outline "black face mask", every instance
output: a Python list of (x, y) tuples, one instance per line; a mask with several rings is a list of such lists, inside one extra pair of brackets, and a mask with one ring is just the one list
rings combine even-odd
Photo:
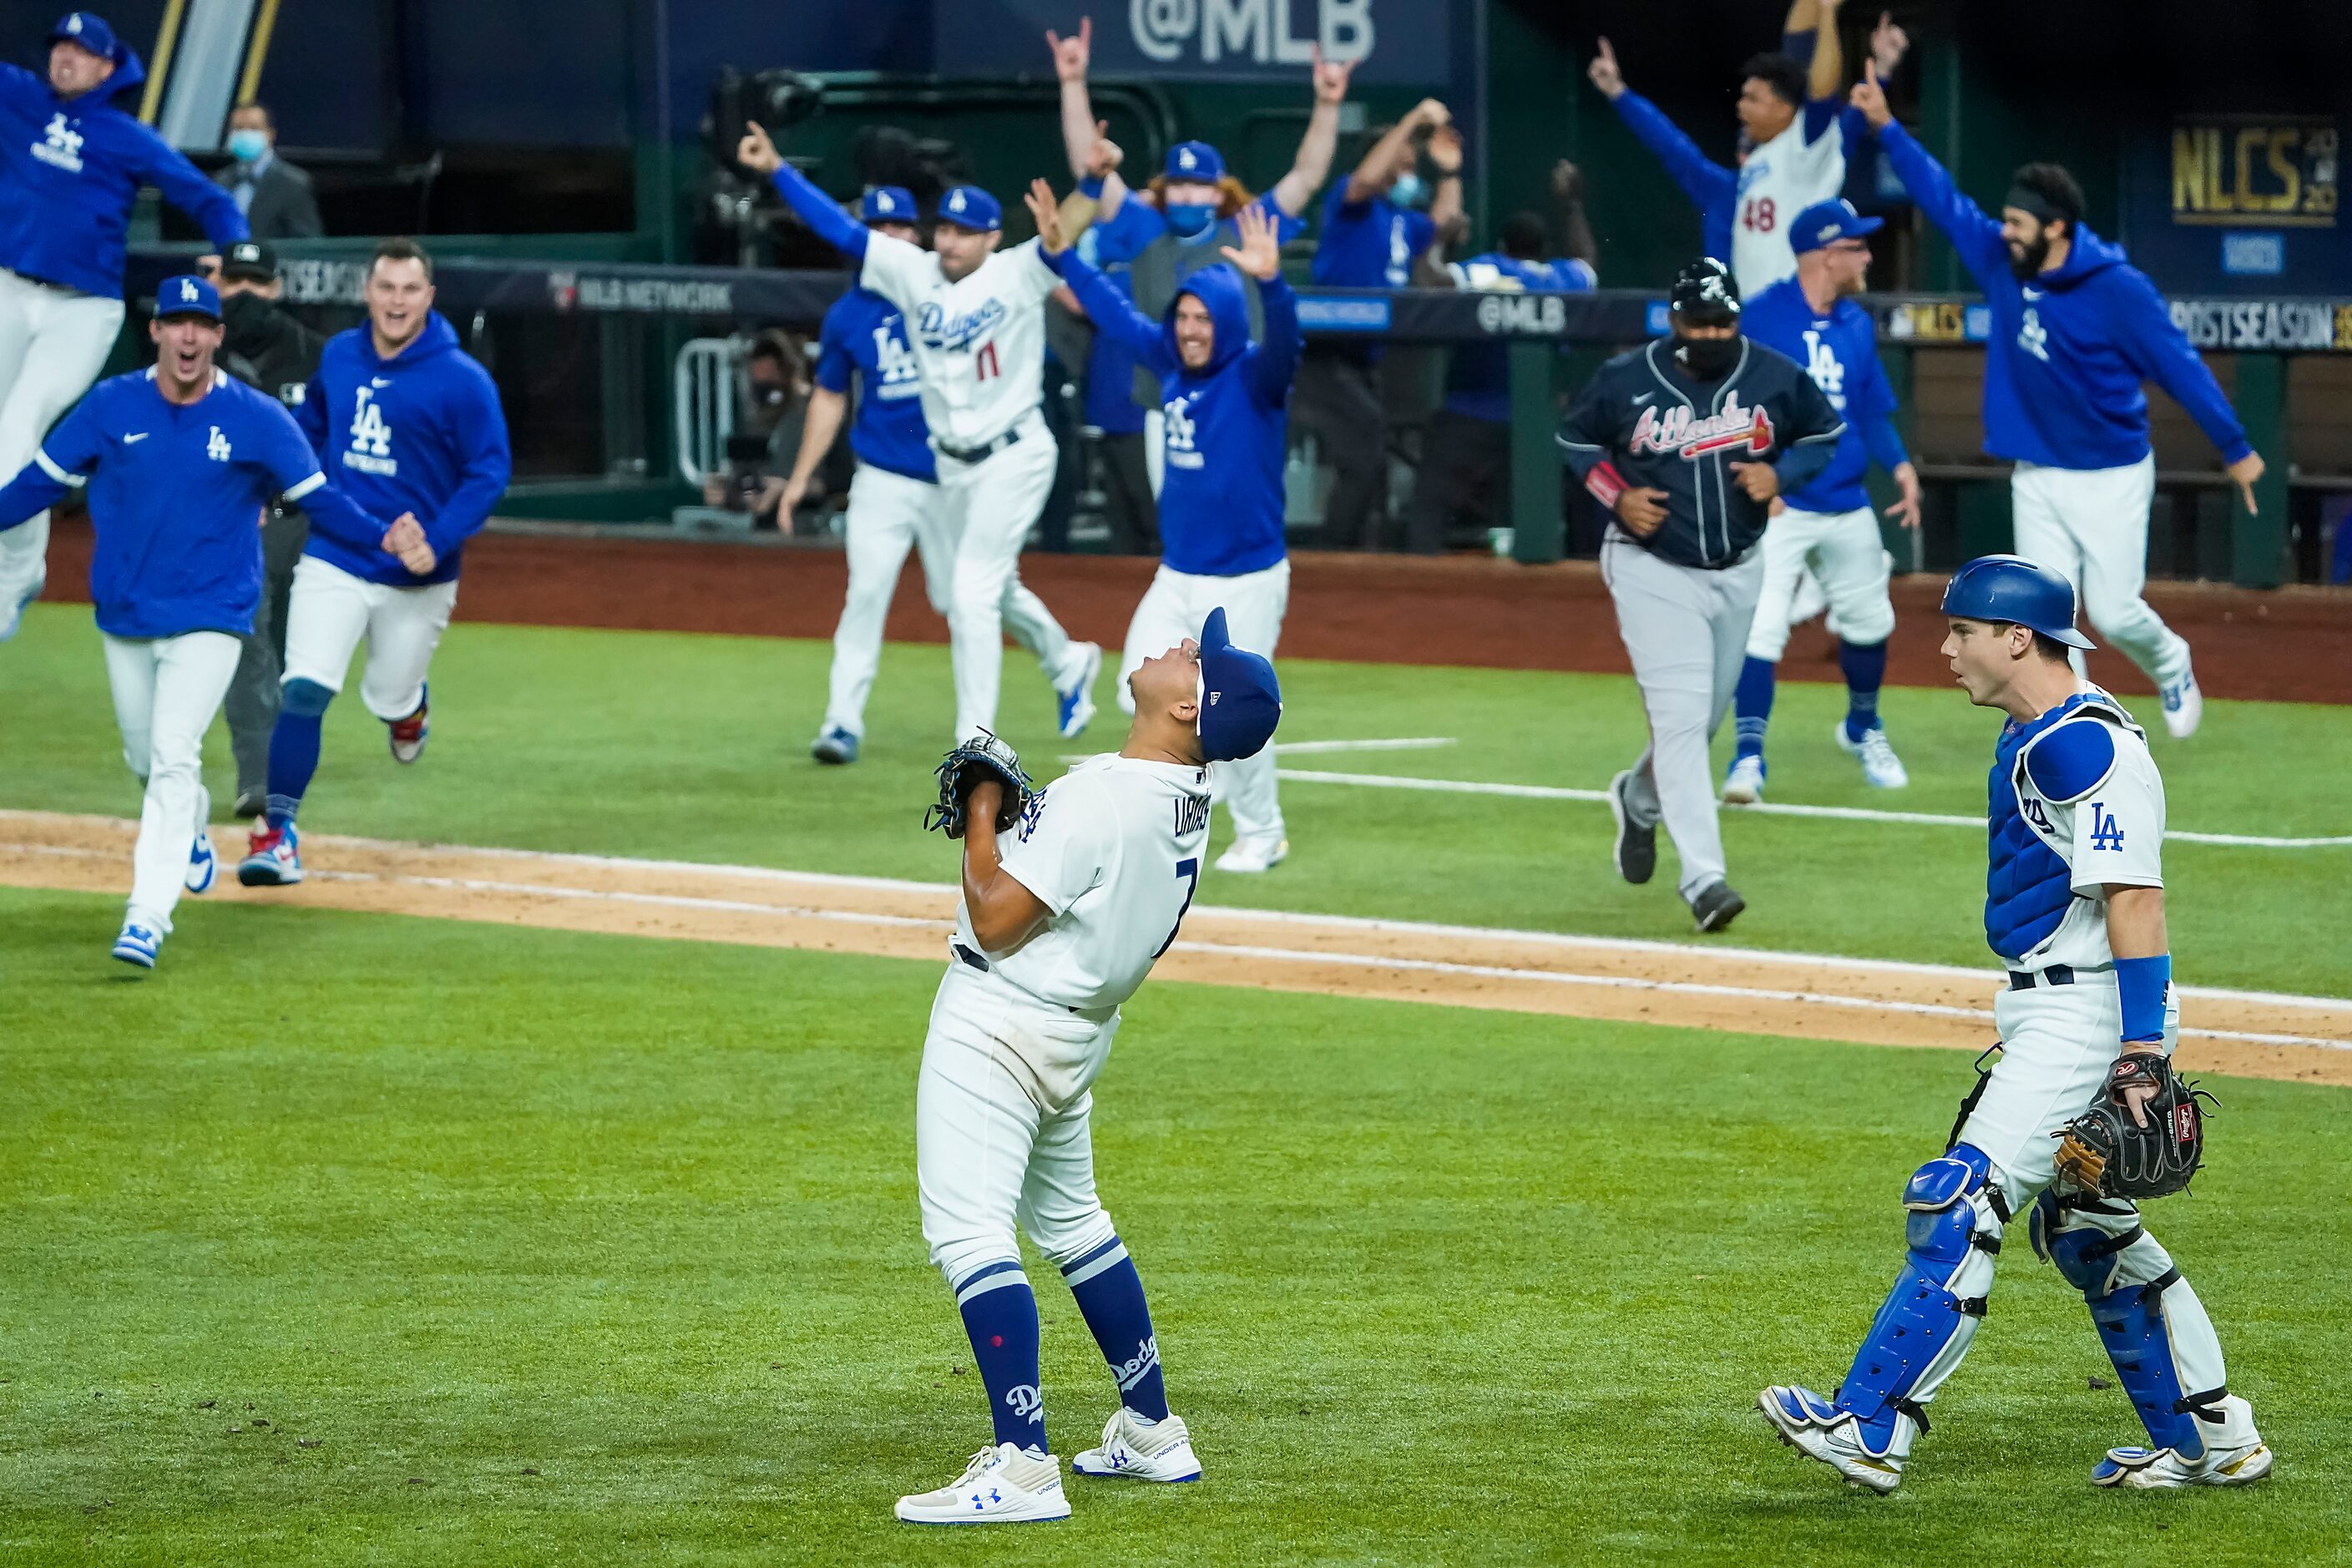
[(2014, 277), (2021, 281), (2029, 280), (2039, 274), (2047, 260), (2051, 246), (2051, 237), (2046, 226), (2038, 237), (2024, 248), (2021, 255), (2014, 249), (2010, 250), (2010, 266)]
[(1701, 380), (1714, 380), (1725, 374), (1738, 359), (1742, 347), (1739, 336), (1736, 335), (1720, 338), (1683, 338), (1675, 350), (1676, 359), (1689, 374)]
[(225, 333), (225, 345), (232, 353), (247, 353), (254, 347), (268, 341), (275, 323), (275, 309), (272, 301), (258, 293), (241, 291), (224, 298), (221, 302), (221, 312)]

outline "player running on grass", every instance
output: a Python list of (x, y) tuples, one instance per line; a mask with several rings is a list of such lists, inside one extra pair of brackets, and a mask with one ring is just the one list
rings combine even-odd
[[(955, 565), (948, 613), (957, 700), (957, 739), (995, 731), (1001, 687), (1004, 611), (1018, 584), (1018, 557), (1050, 491), (1058, 461), (1058, 447), (1041, 412), (1045, 301), (1059, 281), (1032, 241), (1001, 251), (1001, 207), (995, 197), (974, 186), (954, 186), (940, 198), (932, 251), (865, 227), (782, 158), (765, 129), (752, 122), (738, 144), (738, 162), (768, 178), (809, 229), (860, 264), (859, 284), (903, 310), (919, 374), (920, 398), (954, 538)], [(1048, 615), (1035, 644), (1040, 660), (1055, 672), (1059, 731), (1066, 739), (1081, 733), (1094, 712), (1092, 687), (1102, 659), (1097, 645), (1071, 641)]]
[(924, 1237), (958, 1303), (989, 1404), (993, 1436), (951, 1484), (898, 1500), (899, 1520), (937, 1524), (1016, 1522), (1064, 1518), (1071, 1511), (1047, 1435), (1041, 1388), (1039, 1308), (1022, 1266), (1016, 1225), (1061, 1271), (1111, 1370), (1122, 1398), (1097, 1447), (1075, 1457), (1076, 1473), (1176, 1483), (1201, 1474), (1185, 1424), (1169, 1410), (1156, 1338), (1138, 1272), (1096, 1192), (1090, 1136), (1091, 1085), (1106, 1063), (1126, 1003), (1173, 941), (1198, 884), (1209, 819), (1208, 764), (1244, 760), (1268, 745), (1280, 717), (1279, 688), (1265, 658), (1231, 646), (1223, 610), (1211, 611), (1199, 636), (1141, 663), (1129, 679), (1136, 712), (1123, 750), (1083, 763), (1044, 791), (1006, 799), (1026, 781), (1000, 742), (950, 753), (936, 822), (965, 844), (952, 956), (932, 1008), (916, 1096), (917, 1164)]

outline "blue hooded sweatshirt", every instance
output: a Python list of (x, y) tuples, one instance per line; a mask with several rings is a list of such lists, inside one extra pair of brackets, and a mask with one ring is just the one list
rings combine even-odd
[(508, 435), (498, 390), (483, 366), (461, 351), (454, 328), (436, 310), (415, 340), (390, 360), (377, 356), (370, 327), (362, 325), (331, 337), (295, 415), (333, 483), (367, 513), (389, 522), (413, 512), (437, 558), (434, 571), (420, 577), (382, 547), (382, 531), (358, 534), (334, 519), (313, 518), (306, 552), (364, 580), (407, 588), (457, 578), (462, 544), (479, 531), (508, 486), (512, 468)]
[(228, 191), (214, 183), (116, 100), (144, 82), (144, 68), (135, 53), (118, 40), (111, 52), (117, 69), (100, 88), (70, 100), (56, 95), (42, 74), (0, 63), (0, 267), (26, 277), (107, 298), (121, 298), (129, 216), (141, 185), (152, 183), (177, 207), (199, 222), (216, 250), (248, 237), (247, 224)]
[[(1266, 336), (1261, 344), (1250, 342), (1247, 300), (1238, 272), (1223, 263), (1188, 275), (1162, 322), (1143, 315), (1113, 283), (1070, 249), (1047, 259), (1068, 282), (1098, 331), (1123, 338), (1144, 369), (1160, 377), (1166, 426), (1165, 474), (1158, 509), (1165, 567), (1190, 575), (1236, 576), (1270, 568), (1286, 558), (1283, 480), (1287, 400), (1303, 346), (1295, 296), (1280, 276), (1258, 285)], [(1198, 299), (1211, 314), (1215, 335), (1210, 364), (1197, 371), (1184, 369), (1176, 344), (1174, 315), (1187, 295)]]
[(1898, 124), (1891, 123), (1878, 134), (1888, 160), (1916, 204), (1943, 230), (1986, 295), (1992, 316), (1983, 395), (1984, 450), (1992, 457), (2067, 469), (2100, 469), (2135, 465), (2151, 452), (2144, 381), (2154, 381), (2181, 405), (2229, 463), (2253, 450), (2225, 396), (2147, 277), (2127, 264), (2121, 249), (2077, 224), (2068, 258), (2059, 268), (2021, 281), (2012, 274), (2000, 221), (1958, 192), (1948, 174)]

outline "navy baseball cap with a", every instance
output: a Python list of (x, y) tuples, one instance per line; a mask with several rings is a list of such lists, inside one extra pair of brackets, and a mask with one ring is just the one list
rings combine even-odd
[(1283, 710), (1278, 684), (1270, 662), (1261, 655), (1232, 646), (1225, 610), (1220, 606), (1210, 612), (1199, 638), (1200, 708), (1198, 729), (1205, 761), (1238, 761), (1254, 755), (1270, 742)]
[(1226, 168), (1222, 156), (1214, 147), (1203, 142), (1191, 141), (1179, 143), (1170, 149), (1163, 172), (1169, 180), (1216, 184), (1225, 175)]
[(904, 187), (890, 185), (872, 187), (865, 194), (859, 215), (865, 223), (889, 222), (911, 224), (917, 220), (917, 207), (911, 193)]
[(1788, 231), (1792, 249), (1799, 254), (1823, 247), (1840, 239), (1858, 238), (1874, 232), (1885, 225), (1882, 218), (1863, 216), (1847, 199), (1833, 198), (1812, 205), (1801, 212)]
[(113, 30), (103, 18), (92, 13), (77, 11), (62, 16), (51, 30), (45, 42), (52, 46), (60, 41), (71, 42), (100, 58), (111, 59), (116, 57), (117, 40)]
[(217, 290), (210, 281), (194, 275), (183, 275), (165, 279), (157, 288), (155, 315), (158, 320), (182, 316), (198, 316), (218, 322), (221, 318)]
[(985, 191), (971, 185), (959, 185), (949, 190), (942, 197), (936, 216), (940, 221), (977, 232), (995, 231), (1002, 227), (1002, 212), (998, 200)]
[(1976, 558), (1964, 564), (1948, 582), (1941, 606), (1947, 616), (2019, 625), (2076, 649), (2091, 649), (2096, 645), (2074, 629), (2077, 598), (2072, 583), (2052, 568), (2015, 554), (1994, 554)]

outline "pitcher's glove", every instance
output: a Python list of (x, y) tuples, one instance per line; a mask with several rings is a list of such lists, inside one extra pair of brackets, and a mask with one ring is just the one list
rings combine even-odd
[[(2100, 1197), (2137, 1200), (2165, 1196), (2184, 1190), (2201, 1164), (2204, 1140), (2202, 1102), (2212, 1098), (2179, 1078), (2166, 1057), (2153, 1052), (2126, 1052), (2112, 1067), (2104, 1090), (2092, 1108), (2054, 1136), (2062, 1141), (2055, 1159), (2058, 1173), (2074, 1187)], [(2157, 1093), (2145, 1103), (2146, 1125), (2137, 1123), (2122, 1098), (2125, 1089), (2154, 1083)]]
[(961, 839), (965, 835), (967, 806), (972, 789), (983, 780), (994, 779), (1003, 785), (1002, 804), (995, 821), (999, 833), (1013, 829), (1032, 796), (1031, 782), (1012, 748), (992, 733), (982, 730), (978, 735), (950, 751), (935, 773), (940, 782), (940, 799), (926, 810), (925, 829), (943, 831), (950, 839)]

